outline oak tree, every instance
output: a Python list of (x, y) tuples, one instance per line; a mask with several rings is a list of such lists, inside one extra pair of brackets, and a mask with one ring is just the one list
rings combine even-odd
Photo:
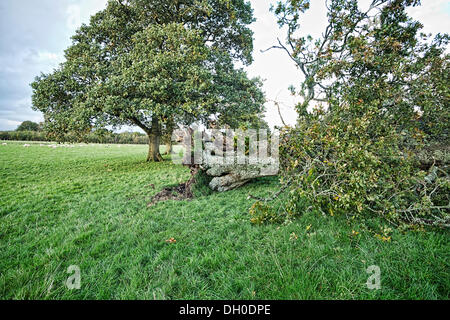
[(91, 17), (90, 23), (81, 27), (73, 37), (73, 43), (65, 52), (66, 61), (53, 73), (39, 76), (33, 84), (33, 106), (44, 113), (47, 130), (59, 138), (68, 132), (75, 132), (81, 137), (94, 128), (117, 127), (124, 125), (138, 126), (149, 135), (149, 149), (148, 160), (160, 161), (159, 145), (162, 135), (167, 134), (178, 124), (190, 125), (194, 122), (206, 122), (212, 117), (226, 120), (232, 126), (235, 119), (263, 112), (264, 99), (259, 79), (249, 79), (243, 70), (235, 68), (234, 63), (238, 61), (246, 65), (252, 62), (252, 32), (247, 25), (254, 21), (250, 4), (242, 0), (110, 0), (106, 8)]

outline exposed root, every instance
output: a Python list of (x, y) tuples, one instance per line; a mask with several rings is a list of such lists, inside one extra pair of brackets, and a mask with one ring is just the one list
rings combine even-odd
[(191, 178), (186, 182), (178, 185), (174, 187), (167, 187), (155, 195), (152, 200), (147, 206), (150, 207), (162, 201), (173, 200), (181, 201), (182, 200), (191, 200), (194, 196), (192, 190), (192, 186), (195, 182), (195, 176), (199, 170), (198, 166), (191, 166)]

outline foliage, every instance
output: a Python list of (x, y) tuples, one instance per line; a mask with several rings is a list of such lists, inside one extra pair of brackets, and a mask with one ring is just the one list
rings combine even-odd
[[(149, 143), (147, 135), (137, 132), (128, 132), (116, 133), (109, 131), (96, 130), (87, 134), (83, 137), (83, 142), (90, 143), (119, 144), (147, 144)], [(27, 131), (0, 131), (0, 140), (20, 141), (63, 142), (79, 142), (76, 134), (66, 134), (61, 140), (55, 140), (52, 135), (45, 132)]]
[(45, 133), (40, 131), (0, 131), (0, 140), (5, 140), (26, 141), (46, 141), (47, 138)]
[(25, 121), (21, 123), (16, 130), (17, 131), (40, 131), (40, 129), (41, 129), (39, 124), (31, 121)]
[(162, 5), (160, 1), (131, 0), (127, 1), (110, 0), (106, 8), (92, 17), (89, 25), (83, 25), (73, 37), (73, 43), (66, 51), (66, 61), (56, 72), (38, 77), (33, 84), (33, 107), (44, 113), (46, 130), (61, 138), (69, 132), (79, 135), (80, 139), (94, 128), (117, 127), (124, 125), (138, 126), (148, 134), (150, 142), (148, 160), (161, 160), (158, 148), (162, 135), (169, 135), (175, 124), (189, 125), (195, 122), (206, 122), (213, 115), (226, 121), (249, 114), (262, 113), (264, 100), (259, 79), (248, 79), (244, 71), (235, 69), (233, 62), (238, 61), (248, 65), (252, 60), (252, 33), (248, 26), (253, 20), (251, 6), (243, 0), (199, 0), (167, 1)]
[(281, 223), (286, 221), (284, 216), (275, 210), (274, 210), (273, 206), (268, 205), (260, 201), (256, 201), (252, 206), (249, 211), (251, 217), (250, 221), (255, 224), (276, 223)]
[(424, 224), (448, 226), (448, 196), (450, 192), (448, 173), (434, 165), (429, 171), (436, 173), (433, 178), (425, 171), (420, 169), (419, 164), (413, 153), (407, 153), (402, 147), (405, 137), (390, 127), (383, 128), (384, 134), (374, 138), (368, 127), (374, 124), (375, 111), (369, 112), (363, 117), (350, 117), (346, 109), (343, 112), (333, 112), (321, 118), (316, 110), (316, 119), (309, 119), (308, 123), (302, 121), (297, 128), (286, 131), (283, 137), (286, 143), (282, 144), (280, 152), (283, 156), (283, 183), (288, 184), (290, 198), (285, 207), (286, 212), (291, 216), (299, 213), (296, 206), (298, 198), (307, 197), (313, 206), (328, 215), (343, 214), (350, 218), (366, 213), (373, 213), (396, 224), (403, 223)]
[[(292, 92), (304, 98), (297, 106), (299, 120), (296, 128), (285, 130), (280, 154), (283, 161), (282, 182), (289, 196), (283, 213), (290, 215), (300, 214), (296, 207), (299, 197), (308, 198), (313, 207), (329, 215), (344, 214), (350, 217), (371, 213), (397, 224), (404, 223), (443, 226), (450, 226), (449, 184), (449, 161), (432, 161), (426, 165), (420, 162), (419, 155), (428, 143), (436, 142), (443, 146), (448, 145), (450, 83), (449, 78), (449, 56), (445, 52), (448, 35), (438, 35), (432, 40), (419, 32), (422, 26), (407, 16), (406, 7), (419, 4), (416, 0), (374, 0), (366, 11), (361, 10), (357, 1), (332, 0), (328, 4), (328, 26), (320, 39), (314, 40), (310, 37), (298, 37), (301, 13), (309, 8), (309, 1), (281, 1), (275, 9), (280, 25), (288, 27), (287, 45), (280, 43), (277, 47), (287, 51), (304, 75), (305, 79), (298, 91), (292, 86)], [(319, 104), (311, 111), (313, 103)]]

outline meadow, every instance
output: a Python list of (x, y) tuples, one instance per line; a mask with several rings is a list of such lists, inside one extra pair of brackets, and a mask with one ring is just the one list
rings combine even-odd
[[(189, 169), (173, 164), (168, 158), (162, 163), (145, 163), (147, 147), (143, 145), (92, 145), (50, 146), (44, 143), (9, 142), (0, 143), (0, 299), (448, 299), (450, 294), (450, 234), (444, 230), (395, 230), (382, 221), (349, 221), (342, 217), (323, 216), (315, 212), (304, 212), (300, 218), (287, 224), (251, 225), (248, 211), (254, 201), (248, 199), (248, 195), (265, 196), (278, 188), (277, 178), (261, 178), (233, 191), (200, 195), (190, 201), (165, 201), (149, 207), (153, 195), (165, 187), (179, 184), (189, 178)], [(81, 289), (70, 290), (66, 287), (67, 267), (78, 265), (81, 272)], [(369, 275), (366, 271), (370, 265), (379, 265), (381, 272), (381, 290), (370, 290), (366, 284)]]

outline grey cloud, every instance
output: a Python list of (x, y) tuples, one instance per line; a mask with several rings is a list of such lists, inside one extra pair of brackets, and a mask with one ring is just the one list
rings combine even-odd
[[(88, 0), (42, 0), (38, 1), (32, 0), (0, 0), (0, 7), (0, 70), (0, 130), (8, 130), (15, 129), (16, 125), (10, 123), (21, 122), (27, 120), (42, 121), (42, 115), (31, 109), (31, 95), (32, 91), (29, 85), (41, 72), (48, 73), (58, 66), (63, 60), (64, 49), (70, 45), (72, 35), (74, 31), (67, 26), (68, 13), (67, 9), (71, 5), (80, 5), (88, 11), (88, 16), (98, 10), (105, 0), (98, 1)], [(83, 17), (86, 22), (87, 17)]]

